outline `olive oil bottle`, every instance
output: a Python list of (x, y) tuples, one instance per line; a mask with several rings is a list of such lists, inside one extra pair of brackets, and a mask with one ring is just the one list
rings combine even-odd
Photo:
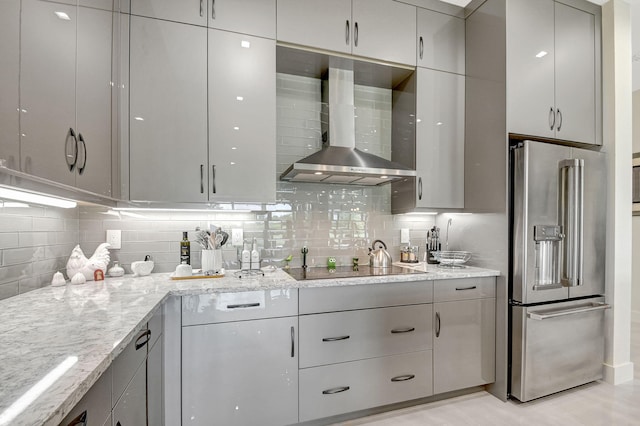
[(190, 242), (188, 239), (188, 232), (183, 232), (183, 238), (181, 242), (180, 243), (180, 263), (183, 264), (185, 263), (190, 265)]

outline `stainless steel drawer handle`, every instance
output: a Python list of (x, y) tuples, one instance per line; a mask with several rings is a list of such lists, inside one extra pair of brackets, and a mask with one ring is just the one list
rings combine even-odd
[(204, 193), (204, 166), (202, 163), (200, 166), (200, 192), (201, 194)]
[(325, 342), (329, 342), (346, 340), (350, 338), (349, 334), (345, 336), (333, 337), (327, 338), (323, 338), (322, 341)]
[(407, 333), (415, 331), (415, 328), (413, 327), (407, 327), (409, 328), (404, 328), (392, 329), (391, 332), (393, 334)]
[(455, 290), (457, 291), (472, 290), (477, 288), (477, 286), (473, 285), (475, 286), (463, 287), (456, 287)]
[(407, 375), (402, 375), (391, 378), (391, 381), (394, 382), (399, 382), (411, 380), (415, 378), (415, 375), (411, 374), (405, 374)]
[(436, 312), (435, 317), (436, 315), (436, 337), (439, 337), (440, 333), (441, 325), (441, 321), (439, 312)]
[(338, 387), (329, 389), (322, 391), (322, 394), (329, 395), (335, 394), (347, 391), (351, 388), (348, 386), (340, 386), (342, 387)]
[(261, 303), (257, 302), (256, 303), (236, 304), (231, 305), (227, 305), (227, 309), (235, 309), (244, 308), (259, 307)]
[[(135, 350), (138, 350), (145, 346), (148, 343), (150, 339), (151, 332), (150, 330), (146, 330), (145, 332), (136, 339), (135, 346)], [(141, 338), (142, 340), (143, 338), (147, 338), (142, 342), (140, 342)]]
[(588, 306), (584, 306), (576, 308), (561, 310), (550, 312), (543, 314), (538, 314), (534, 312), (528, 313), (528, 317), (535, 320), (542, 320), (577, 314), (580, 314), (597, 311), (604, 310), (611, 308), (611, 305), (605, 303), (599, 302), (593, 302)]
[(291, 326), (291, 358), (294, 358), (295, 356), (295, 331), (294, 326)]

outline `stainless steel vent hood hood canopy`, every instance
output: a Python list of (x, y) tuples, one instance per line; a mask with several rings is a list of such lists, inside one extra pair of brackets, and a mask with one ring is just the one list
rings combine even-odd
[(401, 178), (416, 176), (416, 171), (405, 166), (362, 151), (355, 148), (354, 74), (352, 70), (337, 68), (328, 68), (328, 79), (322, 81), (323, 113), (328, 106), (327, 117), (322, 119), (322, 133), (326, 140), (321, 150), (294, 163), (281, 175), (281, 179), (287, 181), (362, 185), (369, 186), (384, 185)]

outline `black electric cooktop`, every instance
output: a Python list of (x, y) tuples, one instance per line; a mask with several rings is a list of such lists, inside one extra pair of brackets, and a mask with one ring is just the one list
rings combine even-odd
[(292, 268), (287, 271), (293, 278), (300, 281), (303, 280), (329, 279), (358, 277), (378, 276), (395, 275), (406, 275), (423, 274), (426, 272), (395, 266), (388, 268), (374, 268), (367, 266), (360, 266), (356, 267), (348, 266), (339, 266), (334, 269), (330, 269), (326, 267), (310, 267), (305, 269), (301, 268)]

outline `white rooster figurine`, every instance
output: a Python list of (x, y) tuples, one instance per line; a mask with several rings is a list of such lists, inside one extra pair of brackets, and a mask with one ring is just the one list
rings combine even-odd
[(94, 280), (94, 273), (98, 268), (105, 272), (110, 260), (110, 255), (108, 249), (111, 245), (108, 243), (102, 243), (97, 248), (92, 256), (87, 259), (79, 245), (74, 248), (68, 261), (66, 268), (67, 276), (70, 278), (79, 272), (83, 274), (88, 282)]

